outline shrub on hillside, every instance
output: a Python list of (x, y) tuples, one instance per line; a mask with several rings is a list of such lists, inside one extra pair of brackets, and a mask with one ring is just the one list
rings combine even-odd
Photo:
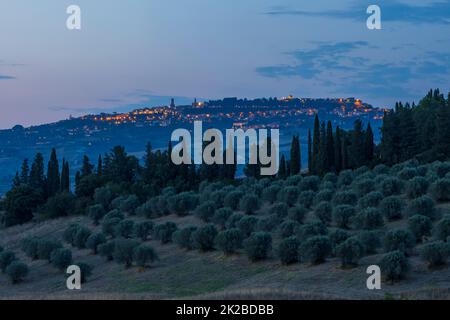
[(214, 215), (216, 209), (215, 204), (214, 202), (210, 201), (206, 201), (202, 203), (195, 209), (195, 210), (194, 214), (203, 221), (208, 222), (211, 220)]
[(99, 245), (100, 245), (107, 242), (105, 235), (102, 233), (92, 233), (87, 239), (86, 244), (86, 248), (90, 249), (94, 255), (97, 254)]
[(341, 262), (343, 267), (354, 266), (358, 264), (359, 259), (363, 256), (364, 252), (364, 246), (360, 240), (356, 237), (350, 237), (339, 245), (337, 246), (336, 251), (336, 255), (341, 258)]
[(304, 241), (311, 237), (323, 235), (326, 235), (328, 232), (326, 225), (324, 224), (320, 221), (314, 221), (307, 223), (298, 228), (297, 232), (297, 236), (299, 240)]
[(398, 178), (399, 178), (406, 181), (409, 180), (413, 179), (414, 177), (418, 176), (418, 173), (416, 169), (414, 168), (406, 168), (397, 173)]
[(272, 247), (272, 237), (270, 233), (264, 232), (255, 232), (248, 238), (244, 242), (244, 248), (246, 253), (248, 257), (251, 261), (255, 261), (265, 259), (268, 255)]
[(423, 246), (420, 251), (421, 257), (424, 261), (428, 262), (429, 268), (444, 265), (446, 264), (450, 251), (450, 245), (443, 241), (436, 241), (434, 242), (428, 243)]
[(434, 198), (438, 201), (450, 201), (450, 178), (443, 178), (445, 179), (440, 179), (435, 182), (434, 183), (431, 188), (431, 192)]
[(353, 190), (361, 197), (373, 191), (375, 191), (375, 186), (376, 188), (375, 181), (372, 179), (362, 179), (358, 177), (358, 179), (354, 181), (353, 186)]
[(125, 219), (127, 220), (123, 220), (118, 223), (115, 228), (114, 233), (116, 237), (122, 237), (127, 239), (132, 237), (134, 229), (134, 222), (133, 220)]
[(356, 212), (355, 207), (354, 207), (350, 205), (339, 205), (334, 207), (333, 212), (333, 220), (339, 228), (348, 229), (351, 221), (356, 214)]
[(382, 243), (379, 235), (377, 231), (370, 231), (364, 230), (366, 231), (361, 231), (358, 235), (358, 239), (360, 240), (363, 245), (364, 249), (364, 253), (368, 255), (375, 254), (377, 253), (377, 249), (381, 247)]
[(314, 213), (317, 218), (321, 221), (326, 224), (330, 223), (332, 219), (332, 214), (333, 208), (331, 204), (332, 203), (326, 202), (325, 201), (320, 203), (315, 207)]
[(142, 244), (134, 248), (133, 253), (133, 260), (138, 267), (144, 268), (149, 264), (153, 263), (154, 261), (158, 260), (158, 256), (156, 252), (153, 247), (146, 245)]
[(412, 249), (416, 245), (416, 240), (413, 234), (408, 230), (400, 229), (388, 231), (385, 237), (384, 242), (385, 251), (388, 252), (397, 250), (406, 254), (404, 255), (409, 255)]
[(117, 225), (122, 221), (121, 219), (117, 218), (110, 218), (108, 219), (104, 219), (102, 223), (102, 231), (106, 236), (115, 237), (115, 233)]
[(342, 229), (335, 229), (329, 233), (329, 237), (331, 242), (331, 251), (333, 255), (336, 255), (336, 250), (339, 244), (340, 244), (349, 238), (350, 236), (348, 232)]
[(367, 208), (358, 213), (355, 218), (355, 224), (360, 228), (366, 230), (370, 230), (379, 228), (383, 226), (384, 222), (383, 217), (379, 209), (374, 208)]
[(405, 202), (401, 197), (397, 196), (390, 196), (382, 200), (379, 207), (382, 214), (388, 221), (392, 221), (401, 219), (402, 217), (402, 212), (405, 206)]
[(93, 268), (92, 266), (86, 263), (82, 262), (75, 263), (80, 269), (80, 281), (81, 283), (85, 283), (90, 276), (91, 276)]
[(330, 238), (326, 236), (314, 236), (309, 238), (301, 244), (300, 250), (302, 259), (311, 263), (316, 264), (323, 263), (330, 253), (332, 248)]
[[(170, 212), (179, 216), (185, 216), (189, 214), (189, 211), (194, 210), (197, 206), (199, 201), (199, 197), (194, 192), (190, 191), (191, 192), (183, 192), (179, 194), (172, 196), (168, 199), (168, 208)], [(223, 197), (220, 201), (223, 202)]]
[(142, 216), (148, 218), (156, 218), (157, 216), (158, 215), (154, 214), (154, 209), (153, 211), (154, 205), (153, 200), (149, 200), (144, 203), (136, 209), (136, 213), (138, 216)]
[(379, 190), (384, 196), (389, 197), (387, 196), (399, 195), (402, 193), (403, 187), (403, 183), (400, 179), (393, 177), (387, 177), (379, 186)]
[(407, 273), (409, 269), (409, 264), (407, 259), (405, 255), (402, 251), (393, 251), (384, 255), (382, 259), (379, 264), (380, 266), (382, 275), (388, 280), (392, 282), (404, 278)]
[(87, 211), (88, 211), (88, 215), (93, 221), (94, 225), (98, 225), (101, 219), (105, 216), (106, 212), (103, 206), (99, 204), (91, 206), (90, 206)]
[(282, 264), (287, 265), (298, 262), (299, 260), (299, 252), (300, 242), (295, 236), (291, 236), (282, 240), (279, 244), (277, 252), (279, 258)]
[(155, 239), (159, 240), (163, 244), (171, 242), (173, 233), (177, 230), (177, 226), (174, 222), (168, 221), (168, 222), (155, 226), (153, 234)]
[(217, 248), (224, 252), (226, 254), (231, 254), (235, 252), (242, 247), (243, 239), (242, 230), (235, 228), (220, 231), (216, 237), (215, 241)]
[(285, 218), (287, 216), (289, 208), (287, 204), (282, 202), (277, 202), (271, 206), (269, 210), (271, 214), (275, 214), (281, 219)]
[(296, 234), (297, 230), (300, 226), (301, 225), (297, 222), (292, 220), (287, 220), (285, 221), (279, 225), (278, 230), (280, 237), (284, 239), (292, 236)]
[(94, 198), (94, 203), (100, 205), (104, 208), (109, 208), (110, 205), (116, 194), (113, 190), (113, 189), (108, 186), (104, 186), (106, 187), (102, 187), (95, 189), (95, 190), (93, 198)]
[(417, 214), (426, 216), (433, 220), (436, 216), (436, 212), (435, 203), (429, 196), (422, 196), (420, 197), (415, 199), (410, 202), (407, 208), (407, 212), (409, 216), (412, 216)]
[(304, 217), (306, 216), (307, 212), (307, 210), (301, 205), (297, 205), (293, 207), (288, 209), (288, 213), (287, 218), (291, 220), (295, 221), (299, 223), (303, 223)]
[(69, 244), (74, 246), (75, 244), (75, 236), (78, 231), (80, 228), (81, 227), (77, 224), (71, 224), (64, 230), (63, 235), (63, 240)]
[(376, 191), (372, 191), (364, 196), (358, 200), (358, 204), (359, 208), (364, 209), (371, 207), (378, 207), (378, 206), (383, 199), (384, 197), (381, 193)]
[(29, 272), (29, 269), (27, 265), (22, 262), (15, 260), (10, 263), (5, 270), (5, 272), (8, 276), (13, 284), (16, 284), (22, 282)]
[(43, 209), (43, 215), (48, 218), (53, 219), (53, 218), (69, 216), (74, 214), (75, 210), (75, 203), (76, 197), (71, 193), (67, 192), (58, 193), (58, 194), (48, 199)]
[(80, 227), (76, 233), (75, 235), (74, 244), (77, 248), (82, 249), (86, 248), (86, 244), (87, 240), (92, 233), (89, 229), (84, 227)]
[(135, 240), (129, 239), (117, 239), (115, 242), (113, 254), (114, 260), (118, 262), (119, 263), (123, 263), (125, 266), (127, 268), (131, 266), (133, 261), (133, 256), (134, 250), (138, 245), (139, 247), (139, 242)]
[(373, 171), (376, 175), (387, 174), (389, 173), (389, 167), (383, 164), (379, 164), (373, 168)]
[(322, 183), (327, 182), (329, 182), (333, 184), (334, 185), (336, 184), (338, 180), (338, 176), (334, 173), (330, 173), (332, 172), (325, 174), (325, 175), (322, 180)]
[(342, 191), (336, 193), (333, 199), (333, 204), (336, 205), (352, 205), (352, 206), (356, 205), (358, 198), (357, 194), (351, 191)]
[(274, 230), (280, 223), (281, 219), (275, 214), (270, 214), (272, 215), (265, 216), (258, 219), (257, 230), (259, 231), (270, 232)]
[(428, 190), (429, 186), (429, 182), (424, 178), (419, 176), (415, 177), (407, 182), (406, 189), (406, 194), (408, 198), (413, 199), (417, 198), (426, 194)]
[(234, 191), (227, 194), (224, 199), (224, 206), (227, 207), (231, 208), (233, 210), (237, 210), (238, 208), (239, 203), (240, 199), (244, 196), (243, 192), (239, 191)]
[[(25, 238), (22, 242), (22, 250), (30, 259), (34, 260), (38, 259), (38, 247), (39, 239), (35, 237), (27, 237), (29, 238)], [(1, 253), (3, 251), (1, 250), (0, 250)]]
[(146, 241), (153, 231), (154, 226), (154, 222), (152, 221), (143, 221), (134, 224), (133, 235), (137, 238), (141, 239), (142, 241)]
[(449, 172), (450, 174), (450, 162), (437, 162), (433, 164), (433, 170), (436, 174), (438, 178), (442, 178), (446, 176)]
[(246, 195), (240, 200), (239, 205), (239, 209), (242, 211), (246, 214), (252, 214), (259, 209), (259, 200), (257, 196), (253, 194), (248, 194), (250, 195)]
[(118, 209), (114, 209), (110, 211), (104, 216), (103, 221), (112, 219), (117, 218), (115, 219), (124, 220), (125, 218), (125, 217)]
[(308, 176), (304, 178), (303, 178), (298, 185), (300, 193), (301, 192), (306, 191), (310, 191), (317, 192), (319, 189), (320, 183), (321, 181), (319, 177), (315, 176)]
[(445, 241), (450, 235), (450, 215), (446, 215), (440, 220), (439, 220), (434, 229), (433, 232), (434, 237), (438, 240)]
[(42, 260), (46, 260), (50, 263), (51, 253), (55, 250), (61, 248), (62, 248), (62, 244), (59, 241), (51, 239), (43, 239), (38, 242), (38, 258)]
[(115, 240), (104, 243), (98, 246), (98, 251), (100, 255), (104, 257), (109, 261), (113, 260), (113, 257), (115, 245)]
[(52, 251), (50, 259), (53, 266), (60, 270), (61, 271), (65, 271), (68, 266), (71, 265), (72, 261), (72, 253), (69, 249), (61, 248), (60, 248), (53, 251)]
[(298, 187), (292, 186), (287, 186), (280, 190), (278, 194), (278, 200), (282, 202), (287, 204), (290, 208), (291, 207), (297, 202), (298, 198), (300, 192)]
[(188, 226), (186, 227), (178, 230), (174, 232), (172, 237), (174, 242), (175, 243), (181, 248), (188, 249), (186, 250), (191, 250), (193, 249), (192, 238), (192, 233), (196, 231), (198, 227), (194, 226)]
[(246, 238), (251, 235), (250, 234), (256, 230), (257, 224), (259, 219), (253, 216), (244, 216), (243, 218), (239, 220), (236, 224), (237, 228), (240, 229), (242, 233), (244, 238)]
[(244, 215), (240, 213), (233, 213), (229, 218), (226, 223), (226, 227), (227, 229), (231, 228), (235, 228), (237, 227), (237, 223), (244, 217)]
[(352, 184), (354, 178), (354, 174), (352, 170), (345, 170), (341, 171), (338, 177), (338, 181), (337, 183), (339, 187), (341, 187), (348, 186)]
[(421, 242), (424, 237), (428, 237), (431, 236), (432, 224), (432, 223), (431, 219), (425, 216), (421, 215), (415, 215), (411, 217), (410, 217), (408, 222), (409, 228), (409, 229), (414, 236), (416, 240), (416, 241)]
[(207, 225), (199, 228), (195, 231), (192, 233), (191, 237), (194, 248), (196, 248), (204, 252), (209, 251), (214, 249), (214, 241), (218, 233), (218, 232), (214, 225), (213, 224), (209, 224)]
[(314, 202), (314, 198), (316, 193), (314, 191), (308, 190), (310, 191), (306, 191), (300, 192), (297, 203), (299, 204), (306, 208), (311, 208)]
[(281, 188), (279, 185), (275, 185), (273, 184), (263, 189), (262, 195), (262, 199), (270, 204), (273, 204), (277, 199), (277, 195), (279, 192)]
[(4, 274), (6, 270), (6, 269), (13, 261), (17, 260), (16, 256), (14, 252), (8, 250), (4, 250), (4, 251), (0, 253), (0, 269)]
[(228, 207), (224, 207), (216, 210), (212, 219), (212, 222), (219, 226), (222, 229), (224, 229), (227, 221), (233, 213), (232, 209)]

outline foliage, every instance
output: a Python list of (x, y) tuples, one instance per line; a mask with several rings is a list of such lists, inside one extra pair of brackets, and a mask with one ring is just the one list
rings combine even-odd
[(309, 238), (301, 244), (300, 250), (302, 258), (303, 259), (313, 264), (319, 264), (324, 262), (326, 258), (331, 252), (332, 247), (331, 242), (329, 237), (325, 236), (317, 235), (319, 236), (314, 236)]
[(173, 233), (177, 230), (177, 226), (174, 222), (168, 221), (168, 222), (155, 226), (154, 231), (154, 238), (158, 240), (163, 244), (167, 243), (172, 241), (172, 237)]
[(134, 248), (133, 255), (133, 260), (136, 264), (138, 266), (142, 268), (145, 268), (149, 263), (153, 263), (154, 261), (158, 260), (158, 256), (154, 248), (147, 245), (142, 244)]
[(127, 239), (117, 239), (115, 242), (113, 254), (114, 260), (120, 263), (126, 264), (125, 265), (126, 269), (127, 268), (131, 266), (133, 261), (133, 256), (134, 250), (138, 245), (139, 247), (139, 242), (135, 240)]
[(255, 232), (248, 238), (244, 242), (244, 248), (246, 253), (248, 257), (251, 261), (263, 260), (267, 257), (272, 247), (272, 237), (270, 233), (264, 232)]
[(337, 246), (336, 251), (336, 255), (341, 258), (342, 266), (346, 267), (347, 266), (353, 266), (357, 265), (359, 259), (363, 256), (364, 252), (364, 246), (362, 242), (356, 237), (350, 237), (339, 245)]
[(352, 219), (355, 215), (356, 211), (354, 207), (350, 205), (339, 205), (334, 207), (333, 212), (333, 220), (339, 228), (348, 229), (350, 223)]
[(231, 254), (235, 252), (242, 247), (243, 238), (242, 231), (236, 228), (232, 228), (219, 232), (216, 237), (215, 241), (217, 248), (224, 252), (226, 254)]
[(280, 259), (281, 263), (287, 265), (298, 262), (299, 260), (299, 252), (300, 242), (295, 236), (291, 236), (282, 240), (279, 244), (277, 252)]
[(200, 204), (195, 210), (195, 215), (202, 220), (206, 222), (210, 221), (213, 217), (215, 212), (215, 203), (211, 201), (207, 201), (205, 202)]
[(61, 248), (53, 250), (50, 257), (51, 264), (60, 270), (60, 271), (64, 271), (72, 262), (72, 252), (68, 249), (62, 248)]
[(106, 239), (105, 235), (102, 233), (92, 233), (87, 239), (86, 244), (86, 248), (91, 249), (93, 253), (93, 254), (97, 254), (98, 250), (98, 247), (102, 244), (106, 243), (107, 240)]
[(6, 250), (0, 253), (0, 270), (4, 273), (9, 265), (14, 261), (17, 260), (15, 253), (11, 251), (7, 250)]
[(432, 226), (432, 222), (431, 219), (426, 216), (420, 215), (415, 215), (411, 217), (410, 217), (408, 221), (408, 223), (409, 229), (414, 236), (417, 241), (421, 242), (424, 237), (427, 237), (431, 235)]
[(405, 255), (402, 251), (393, 251), (385, 254), (379, 264), (380, 266), (382, 275), (384, 275), (386, 279), (393, 282), (400, 279), (404, 278), (409, 269), (409, 264), (407, 259)]
[(253, 216), (245, 216), (236, 223), (237, 228), (241, 230), (243, 237), (246, 238), (253, 232), (256, 230), (256, 227), (259, 219)]
[(446, 264), (448, 257), (450, 253), (450, 244), (443, 241), (436, 241), (429, 243), (425, 244), (421, 249), (420, 253), (423, 260), (427, 261), (430, 267), (434, 267)]
[(406, 186), (406, 194), (408, 198), (412, 199), (417, 198), (426, 194), (428, 190), (429, 186), (429, 182), (425, 178), (421, 177), (415, 177), (408, 181), (408, 182)]
[(51, 239), (43, 239), (38, 242), (37, 254), (39, 259), (44, 260), (48, 260), (46, 261), (50, 262), (51, 254), (54, 250), (61, 248), (62, 248), (62, 244), (59, 241)]
[(136, 223), (134, 225), (133, 235), (143, 241), (146, 241), (153, 231), (154, 227), (154, 222), (150, 221), (144, 221)]
[(247, 214), (252, 214), (259, 209), (259, 200), (257, 196), (256, 195), (248, 194), (250, 195), (246, 195), (240, 200), (239, 205), (239, 209), (243, 211)]
[(214, 225), (213, 224), (209, 224), (207, 225), (199, 228), (193, 232), (191, 236), (192, 240), (193, 246), (201, 251), (209, 251), (214, 249), (214, 242), (216, 235), (217, 237), (218, 232)]
[(446, 215), (437, 223), (433, 231), (433, 234), (436, 239), (439, 240), (445, 241), (450, 235), (450, 215)]
[(114, 233), (116, 237), (122, 237), (126, 239), (130, 238), (133, 236), (134, 228), (135, 225), (133, 220), (126, 219), (119, 222), (115, 227)]
[(316, 206), (314, 212), (315, 216), (324, 223), (327, 224), (331, 222), (332, 218), (332, 213), (333, 209), (332, 205), (328, 202), (323, 201)]
[(193, 249), (192, 236), (193, 232), (197, 231), (197, 226), (187, 226), (187, 227), (180, 229), (179, 229), (173, 233), (173, 239), (174, 243), (175, 243), (182, 248), (188, 249), (189, 250)]
[(5, 272), (9, 277), (14, 285), (15, 284), (22, 282), (29, 272), (29, 269), (27, 265), (22, 262), (15, 260), (10, 263), (5, 270)]
[(384, 242), (385, 252), (396, 251), (400, 251), (407, 255), (411, 252), (411, 250), (415, 245), (416, 241), (414, 235), (410, 231), (402, 229), (398, 229), (396, 230), (392, 230), (388, 231), (385, 237)]
[(376, 229), (382, 227), (384, 224), (383, 217), (379, 209), (373, 208), (368, 208), (363, 210), (359, 213), (357, 215), (355, 218), (356, 225), (360, 228), (367, 230)]
[(402, 212), (405, 206), (405, 202), (401, 197), (397, 196), (388, 196), (382, 200), (379, 207), (382, 214), (388, 221), (392, 221), (397, 220), (402, 218)]

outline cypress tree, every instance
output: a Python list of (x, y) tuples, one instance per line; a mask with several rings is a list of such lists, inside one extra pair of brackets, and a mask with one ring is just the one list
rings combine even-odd
[(364, 132), (362, 128), (362, 121), (358, 119), (354, 122), (354, 127), (352, 132), (351, 145), (351, 168), (357, 168), (361, 166), (365, 163), (364, 158)]
[(312, 156), (312, 160), (313, 174), (317, 174), (319, 169), (319, 160), (320, 140), (320, 124), (318, 115), (316, 114), (314, 122), (313, 141)]
[(290, 154), (290, 175), (295, 175), (300, 173), (301, 169), (301, 152), (300, 147), (299, 136), (298, 135), (294, 136), (293, 136), (291, 145)]
[(37, 153), (33, 161), (30, 172), (29, 183), (31, 187), (42, 192), (45, 191), (46, 187), (46, 181), (44, 173), (44, 161), (43, 157), (41, 153)]
[(326, 147), (327, 161), (326, 166), (328, 171), (334, 170), (335, 168), (335, 148), (334, 143), (333, 130), (331, 121), (328, 121), (327, 125), (327, 129), (326, 136), (327, 134), (326, 141)]
[(323, 122), (321, 123), (320, 132), (320, 137), (319, 152), (317, 164), (317, 174), (321, 175), (328, 171), (327, 164), (328, 164), (327, 147), (326, 132), (325, 123)]
[(349, 160), (348, 149), (349, 149), (348, 144), (348, 139), (346, 135), (345, 134), (342, 140), (342, 147), (341, 151), (342, 155), (342, 170), (350, 168), (349, 164)]
[(308, 172), (311, 174), (313, 170), (312, 165), (312, 142), (311, 131), (309, 128), (308, 133)]
[(369, 121), (365, 135), (364, 147), (365, 159), (365, 163), (367, 164), (371, 164), (373, 160), (374, 156), (374, 139), (373, 134), (370, 123)]
[(24, 160), (21, 167), (20, 179), (20, 183), (23, 184), (28, 184), (29, 180), (29, 168), (28, 159), (24, 159)]
[(337, 173), (339, 173), (342, 169), (342, 146), (341, 131), (338, 125), (336, 128), (335, 151), (335, 168)]
[(83, 158), (82, 166), (81, 171), (81, 177), (84, 177), (92, 174), (94, 166), (90, 163), (90, 158), (89, 160), (88, 156), (84, 155)]
[(450, 156), (450, 92), (446, 103), (444, 102), (439, 108), (436, 114), (436, 145), (435, 149), (437, 158), (441, 160), (448, 159)]
[(19, 173), (17, 170), (16, 173), (12, 183), (12, 187), (15, 188), (20, 186), (21, 184), (21, 180), (19, 174)]
[(100, 154), (98, 158), (97, 170), (97, 174), (100, 178), (102, 176), (103, 166), (102, 161), (102, 157)]
[(47, 174), (47, 194), (49, 197), (53, 196), (60, 191), (60, 180), (59, 163), (56, 155), (56, 151), (53, 147), (51, 154), (50, 159), (48, 163)]
[(279, 169), (278, 173), (278, 177), (281, 178), (285, 178), (287, 176), (286, 167), (286, 162), (285, 157), (286, 156), (282, 155), (280, 161)]
[(69, 163), (63, 159), (62, 169), (61, 174), (61, 191), (64, 192), (69, 192), (70, 190), (70, 180)]
[(146, 183), (150, 183), (152, 180), (155, 168), (154, 163), (154, 155), (153, 155), (151, 143), (149, 141), (146, 146), (146, 151), (144, 161), (144, 172), (143, 176), (144, 180)]

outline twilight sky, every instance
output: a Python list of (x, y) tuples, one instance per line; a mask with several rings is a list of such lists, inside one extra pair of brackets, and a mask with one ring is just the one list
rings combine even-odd
[[(202, 98), (285, 96), (289, 94), (304, 97), (358, 97), (377, 106), (390, 107), (396, 100), (411, 101), (423, 96), (429, 88), (439, 87), (446, 92), (450, 90), (450, 0), (193, 0), (0, 0), (0, 128), (8, 128), (16, 124), (31, 125), (60, 120), (72, 115), (106, 111), (124, 111), (133, 107), (167, 104), (170, 96), (175, 96), (178, 103), (188, 102), (195, 97)], [(80, 5), (82, 12), (82, 31), (69, 31), (66, 27), (66, 8), (72, 4)], [(382, 30), (368, 30), (366, 26), (368, 4), (378, 4), (382, 11)]]

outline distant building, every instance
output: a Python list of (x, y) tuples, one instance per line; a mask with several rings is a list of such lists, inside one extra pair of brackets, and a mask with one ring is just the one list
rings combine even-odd
[(175, 105), (174, 98), (171, 98), (170, 108), (175, 108)]

